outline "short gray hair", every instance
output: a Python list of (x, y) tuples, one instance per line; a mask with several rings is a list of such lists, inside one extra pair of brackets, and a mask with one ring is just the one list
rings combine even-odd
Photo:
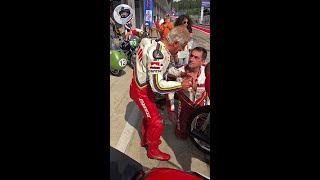
[(171, 45), (175, 42), (177, 41), (179, 45), (181, 45), (189, 42), (190, 36), (190, 34), (188, 30), (185, 26), (181, 25), (179, 26), (177, 26), (170, 30), (169, 34), (167, 35), (167, 39)]

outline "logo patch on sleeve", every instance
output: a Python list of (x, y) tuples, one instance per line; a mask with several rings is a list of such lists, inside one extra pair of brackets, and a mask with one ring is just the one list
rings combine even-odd
[(156, 62), (157, 60), (158, 59), (163, 59), (164, 57), (162, 53), (161, 54), (162, 46), (162, 45), (157, 42), (156, 47), (156, 48), (153, 52), (153, 57)]
[(161, 68), (160, 62), (158, 61), (152, 61), (150, 66), (150, 70), (160, 70)]
[(153, 52), (153, 56), (155, 60), (159, 59), (163, 59), (164, 57), (162, 53), (158, 50), (154, 50)]

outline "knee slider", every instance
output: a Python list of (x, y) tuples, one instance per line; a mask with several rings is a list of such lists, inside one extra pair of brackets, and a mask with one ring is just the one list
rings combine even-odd
[(158, 127), (161, 128), (159, 127), (164, 127), (164, 124), (162, 119), (156, 119), (158, 120), (154, 121), (153, 125), (154, 127)]

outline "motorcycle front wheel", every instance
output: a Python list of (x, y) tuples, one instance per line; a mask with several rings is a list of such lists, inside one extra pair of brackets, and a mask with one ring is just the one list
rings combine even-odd
[(203, 131), (201, 128), (202, 126), (210, 114), (210, 106), (203, 106), (194, 110), (191, 114), (188, 120), (188, 125), (189, 137), (194, 145), (200, 150), (205, 153), (209, 154), (210, 152), (210, 119), (209, 122), (205, 127)]
[(135, 64), (136, 57), (136, 53), (137, 52), (133, 51), (130, 57), (130, 64), (129, 64), (132, 69), (134, 68)]
[(119, 76), (122, 72), (122, 70), (121, 70), (113, 69), (115, 70), (110, 70), (110, 73), (115, 76)]

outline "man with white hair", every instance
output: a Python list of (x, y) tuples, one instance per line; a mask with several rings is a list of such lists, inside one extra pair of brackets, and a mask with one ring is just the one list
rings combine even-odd
[(182, 89), (188, 89), (191, 85), (191, 78), (184, 78), (183, 82), (171, 81), (167, 81), (164, 76), (168, 71), (172, 74), (174, 74), (179, 77), (183, 77), (187, 74), (179, 71), (173, 67), (169, 68), (169, 65), (172, 57), (171, 56), (176, 54), (180, 51), (184, 49), (188, 42), (190, 37), (187, 29), (181, 26), (177, 26), (171, 30), (167, 37), (159, 41), (157, 41), (147, 38), (142, 39), (137, 50), (137, 54), (132, 80), (130, 87), (130, 96), (135, 102), (143, 113), (142, 128), (142, 135), (141, 146), (143, 147), (148, 146), (147, 157), (163, 161), (167, 161), (172, 157), (168, 154), (164, 153), (159, 150), (160, 141), (160, 137), (164, 128), (162, 117), (159, 115), (155, 101), (156, 93), (167, 94)]

